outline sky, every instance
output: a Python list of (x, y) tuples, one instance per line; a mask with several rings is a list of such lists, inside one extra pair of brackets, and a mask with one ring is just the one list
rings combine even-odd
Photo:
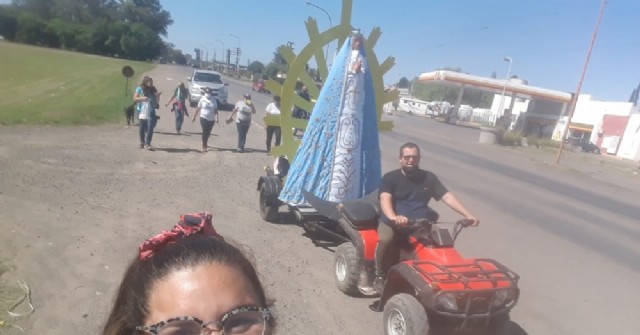
[[(353, 0), (352, 25), (362, 31), (366, 37), (373, 27), (381, 27), (382, 35), (374, 50), (380, 62), (388, 56), (395, 57), (395, 66), (384, 76), (386, 86), (404, 77), (412, 78), (422, 73), (445, 67), (458, 67), (471, 74), (489, 77), (495, 71), (498, 79), (507, 77), (508, 63), (502, 59), (507, 55), (513, 59), (512, 74), (528, 81), (530, 85), (568, 92), (576, 92), (602, 0)], [(292, 41), (296, 53), (309, 42), (304, 21), (309, 17), (315, 17), (321, 32), (329, 27), (329, 19), (323, 11), (307, 4), (302, 0), (161, 0), (161, 5), (171, 13), (174, 23), (169, 27), (166, 39), (184, 52), (193, 54), (193, 48), (208, 49), (211, 59), (215, 48), (217, 58), (221, 60), (222, 41), (226, 48), (242, 47), (241, 64), (256, 60), (269, 63), (277, 46)], [(640, 10), (640, 0), (608, 0), (581, 92), (591, 94), (594, 99), (609, 101), (627, 101), (632, 91), (640, 82), (640, 36), (637, 17)], [(313, 0), (314, 4), (326, 10), (334, 26), (340, 22), (342, 0)], [(336, 49), (335, 41), (329, 48)]]
[[(458, 67), (469, 74), (490, 77), (494, 71), (499, 79), (506, 78), (509, 64), (503, 60), (506, 55), (512, 58), (512, 74), (528, 81), (529, 85), (567, 92), (576, 92), (600, 9), (601, 0), (353, 0), (351, 25), (361, 30), (366, 37), (374, 27), (380, 27), (382, 34), (374, 50), (380, 62), (390, 56), (395, 57), (395, 65), (384, 77), (385, 85), (393, 84), (403, 77), (411, 79), (422, 73), (446, 67)], [(320, 32), (329, 28), (329, 19), (323, 11), (307, 4), (302, 0), (160, 0), (162, 7), (170, 12), (174, 23), (168, 27), (168, 35), (164, 38), (186, 53), (194, 54), (193, 48), (207, 50), (211, 59), (215, 50), (218, 61), (222, 58), (222, 48), (242, 48), (241, 64), (256, 60), (266, 64), (270, 62), (277, 47), (290, 41), (298, 53), (309, 41), (304, 22), (310, 17), (316, 18)], [(640, 84), (640, 33), (638, 22), (640, 0), (608, 0), (580, 93), (591, 94), (594, 99), (606, 101), (628, 101), (632, 90)], [(333, 25), (339, 24), (341, 14), (342, 0), (315, 0), (311, 2), (329, 13)], [(338, 44), (334, 42), (329, 46), (334, 51)]]

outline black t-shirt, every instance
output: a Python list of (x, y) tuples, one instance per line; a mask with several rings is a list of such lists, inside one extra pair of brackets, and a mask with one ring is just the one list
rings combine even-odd
[[(392, 198), (392, 204), (396, 215), (401, 215), (406, 217), (410, 220), (422, 219), (428, 217), (429, 210), (428, 203), (432, 198), (439, 201), (448, 191), (446, 187), (442, 184), (436, 175), (428, 171), (422, 170), (418, 170), (414, 176), (409, 177), (403, 174), (401, 170), (399, 169), (384, 174), (379, 191), (381, 195), (383, 192), (391, 194)], [(383, 213), (383, 222), (388, 223), (390, 222)]]

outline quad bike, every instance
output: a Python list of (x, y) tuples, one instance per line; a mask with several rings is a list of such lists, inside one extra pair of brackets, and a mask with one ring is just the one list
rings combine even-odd
[[(460, 232), (469, 225), (465, 219), (455, 223), (452, 233), (447, 229), (435, 228), (437, 216), (434, 211), (434, 217), (413, 222), (397, 231), (395, 248), (386, 252), (384, 263), (388, 264), (384, 287), (379, 300), (372, 308), (377, 311), (383, 311), (384, 334), (422, 335), (445, 329), (471, 330), (473, 334), (486, 333), (500, 333), (509, 323), (509, 312), (517, 303), (519, 296), (518, 282), (519, 276), (495, 260), (467, 258), (462, 257), (453, 246)], [(338, 247), (334, 256), (334, 268), (336, 285), (345, 294), (355, 296), (372, 294), (370, 289), (375, 269), (375, 250), (377, 243), (377, 230), (379, 211), (375, 203), (367, 199), (345, 202), (338, 205), (340, 227), (352, 239)]]

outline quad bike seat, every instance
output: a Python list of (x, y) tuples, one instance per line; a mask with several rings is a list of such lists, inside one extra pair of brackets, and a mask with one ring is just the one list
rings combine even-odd
[(344, 217), (354, 228), (359, 229), (376, 228), (378, 224), (379, 214), (378, 208), (374, 202), (364, 199), (359, 199), (355, 200), (350, 200), (342, 202), (338, 205), (338, 209)]

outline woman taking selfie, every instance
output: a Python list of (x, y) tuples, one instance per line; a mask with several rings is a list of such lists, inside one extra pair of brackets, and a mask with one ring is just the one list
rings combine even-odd
[(183, 216), (178, 224), (170, 231), (165, 231), (143, 242), (135, 259), (129, 264), (119, 288), (114, 304), (103, 330), (103, 335), (132, 335), (136, 334), (181, 335), (221, 334), (230, 335), (269, 335), (273, 333), (274, 321), (268, 306), (263, 288), (252, 264), (239, 249), (227, 243), (216, 232), (211, 224), (211, 216), (208, 212)]

